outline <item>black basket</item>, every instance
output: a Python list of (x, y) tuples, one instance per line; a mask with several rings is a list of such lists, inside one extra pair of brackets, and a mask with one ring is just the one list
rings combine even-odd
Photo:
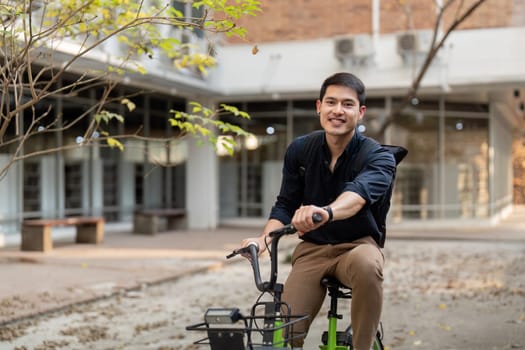
[[(262, 302), (254, 304), (250, 316), (242, 316), (235, 308), (231, 313), (225, 312), (227, 317), (219, 318), (221, 323), (217, 324), (206, 321), (186, 327), (186, 330), (193, 331), (201, 331), (206, 332), (206, 337), (194, 342), (194, 344), (209, 345), (212, 350), (261, 350), (265, 349), (270, 350), (275, 348), (272, 345), (274, 332), (282, 332), (284, 341), (283, 344), (275, 344), (276, 348), (285, 348), (293, 338), (300, 337), (305, 337), (305, 333), (297, 334), (293, 332), (293, 326), (299, 322), (309, 319), (307, 315), (291, 315), (287, 313), (284, 316), (279, 313), (272, 313), (272, 310), (287, 310), (287, 304), (277, 304), (273, 302)], [(256, 315), (256, 311), (261, 307), (264, 307), (265, 311), (264, 315)]]

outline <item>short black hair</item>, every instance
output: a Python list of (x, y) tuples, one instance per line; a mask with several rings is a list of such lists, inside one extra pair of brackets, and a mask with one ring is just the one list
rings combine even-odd
[(319, 100), (320, 98), (321, 102), (326, 92), (328, 86), (333, 85), (338, 85), (347, 87), (352, 89), (356, 92), (359, 102), (361, 106), (365, 105), (366, 101), (366, 96), (365, 87), (362, 81), (358, 77), (351, 73), (345, 72), (340, 72), (332, 75), (325, 79), (321, 87)]

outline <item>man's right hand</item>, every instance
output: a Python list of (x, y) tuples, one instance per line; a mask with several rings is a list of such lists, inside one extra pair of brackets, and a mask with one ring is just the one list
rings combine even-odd
[[(301, 207), (297, 209), (292, 219), (293, 226), (297, 229), (297, 233), (299, 237), (301, 237), (308, 232), (317, 228), (325, 223), (329, 220), (329, 215), (323, 208), (312, 205), (301, 206)], [(314, 214), (321, 215), (322, 221), (318, 222), (314, 222)]]

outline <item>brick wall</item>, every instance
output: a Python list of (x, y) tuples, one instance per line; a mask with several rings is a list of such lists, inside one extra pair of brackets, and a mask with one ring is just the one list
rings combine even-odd
[(513, 2), (512, 17), (511, 25), (516, 26), (525, 26), (525, 0), (514, 0)]
[[(263, 12), (254, 17), (247, 18), (239, 24), (249, 30), (245, 40), (233, 38), (228, 40), (233, 43), (245, 42), (252, 43), (295, 40), (306, 40), (331, 37), (344, 34), (372, 33), (372, 17), (371, 12), (372, 0), (329, 0), (325, 1), (317, 0), (261, 0)], [(433, 27), (436, 11), (433, 0), (381, 0), (380, 5), (380, 33), (390, 33), (410, 29), (429, 29)], [(525, 0), (486, 0), (476, 11), (460, 28), (465, 29), (512, 26), (520, 26), (525, 25)], [(444, 18), (445, 25), (451, 24), (461, 3), (464, 8), (476, 0), (456, 0), (455, 7), (450, 8)]]
[(370, 33), (372, 29), (371, 14), (371, 0), (332, 0), (328, 1), (310, 0), (262, 0), (262, 12), (255, 17), (249, 17), (240, 24), (248, 30), (247, 41), (252, 42), (264, 42), (307, 39), (329, 37), (354, 31)]

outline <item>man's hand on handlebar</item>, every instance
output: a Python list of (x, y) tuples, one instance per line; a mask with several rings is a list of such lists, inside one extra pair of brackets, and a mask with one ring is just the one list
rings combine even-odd
[(258, 256), (267, 250), (268, 246), (271, 242), (274, 234), (278, 235), (279, 237), (286, 234), (293, 234), (297, 232), (298, 236), (301, 236), (325, 223), (329, 220), (329, 215), (324, 209), (313, 205), (305, 206), (299, 208), (292, 219), (292, 223), (288, 225), (284, 225), (280, 222), (274, 219), (270, 219), (264, 230), (264, 234), (258, 237), (247, 238), (241, 241), (241, 247), (235, 250), (227, 257), (230, 258), (239, 254), (253, 262), (252, 256), (252, 252), (247, 248), (251, 245), (258, 246)]
[[(297, 209), (292, 219), (292, 224), (295, 228), (299, 237), (303, 236), (304, 234), (317, 228), (329, 221), (329, 215), (323, 208), (312, 205), (308, 205), (306, 206), (302, 206)], [(314, 220), (315, 217), (319, 218), (319, 214), (322, 218), (321, 222)]]
[(262, 236), (260, 237), (247, 238), (241, 241), (241, 247), (234, 250), (231, 254), (226, 257), (229, 258), (233, 257), (239, 254), (251, 261), (252, 259), (252, 255), (250, 250), (250, 246), (254, 246), (258, 248), (256, 250), (258, 255), (264, 252), (267, 248), (265, 241), (266, 236)]
[[(274, 219), (270, 219), (265, 226), (263, 230), (263, 234), (258, 237), (252, 237), (244, 239), (241, 242), (240, 247), (243, 248), (247, 246), (252, 242), (256, 242), (259, 248), (259, 252), (258, 255), (260, 255), (266, 251), (271, 242), (272, 238), (268, 234), (271, 232), (284, 226), (280, 221)], [(247, 254), (240, 253), (245, 257), (249, 259), (252, 258)]]

